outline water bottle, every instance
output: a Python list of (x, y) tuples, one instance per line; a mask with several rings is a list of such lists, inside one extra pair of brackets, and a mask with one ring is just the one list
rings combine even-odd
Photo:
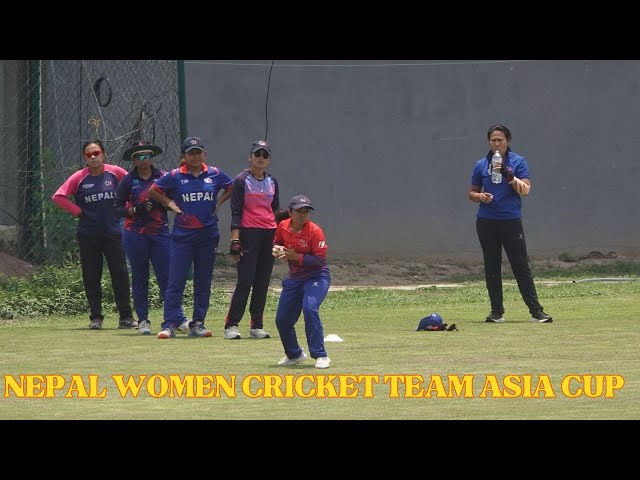
[(502, 182), (502, 174), (498, 169), (497, 171), (493, 169), (494, 165), (502, 165), (502, 158), (498, 150), (496, 150), (492, 158), (491, 165), (491, 179), (493, 183), (498, 184)]

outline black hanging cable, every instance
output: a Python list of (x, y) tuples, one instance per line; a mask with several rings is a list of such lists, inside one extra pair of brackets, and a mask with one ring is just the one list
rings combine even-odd
[(265, 107), (265, 122), (266, 126), (264, 139), (265, 141), (267, 140), (268, 130), (268, 102), (270, 86), (270, 83), (272, 71), (275, 61), (276, 60), (272, 60), (272, 62), (269, 73), (267, 89)]
[(22, 226), (22, 223), (15, 217), (8, 212), (1, 208), (0, 207), (0, 211), (1, 211), (18, 223), (18, 224)]

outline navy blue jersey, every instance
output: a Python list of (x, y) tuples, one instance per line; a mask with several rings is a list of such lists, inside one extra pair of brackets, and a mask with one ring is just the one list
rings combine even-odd
[[(501, 220), (521, 219), (521, 197), (509, 184), (506, 178), (503, 178), (501, 183), (497, 184), (492, 183), (491, 178), (491, 158), (494, 153), (490, 151), (485, 157), (477, 161), (474, 167), (471, 178), (471, 185), (482, 187), (483, 191), (493, 194), (493, 200), (489, 203), (480, 203), (477, 215), (478, 218)], [(524, 157), (513, 152), (509, 151), (504, 162), (505, 166), (512, 168), (514, 176), (520, 179), (526, 179), (530, 178), (527, 162)]]
[[(158, 203), (150, 199), (148, 192), (155, 180), (163, 176), (166, 172), (158, 169), (152, 166), (151, 177), (146, 180), (141, 178), (135, 168), (124, 177), (117, 188), (113, 205), (115, 212), (118, 217), (125, 217), (124, 224), (124, 228), (130, 231), (134, 231), (141, 234), (147, 234), (154, 235), (168, 233), (168, 219), (166, 209)], [(128, 216), (128, 208), (132, 206), (139, 206), (138, 211), (132, 216)], [(153, 206), (149, 212), (141, 205), (150, 200)]]
[[(119, 182), (127, 173), (124, 169), (115, 165), (105, 164), (102, 174), (95, 176), (91, 175), (88, 166), (71, 175), (53, 196), (53, 201), (62, 208), (74, 215), (80, 217), (77, 229), (78, 233), (86, 235), (121, 235), (120, 224), (113, 209), (114, 195)], [(69, 201), (67, 197), (74, 195), (75, 205)]]
[(217, 227), (218, 219), (214, 212), (216, 207), (217, 197), (220, 190), (228, 190), (231, 186), (233, 181), (231, 177), (216, 167), (210, 167), (203, 163), (201, 173), (196, 177), (189, 173), (186, 165), (170, 171), (155, 181), (156, 188), (165, 195), (173, 199), (183, 213), (176, 216), (174, 223), (174, 228), (187, 230), (200, 229), (213, 226)]

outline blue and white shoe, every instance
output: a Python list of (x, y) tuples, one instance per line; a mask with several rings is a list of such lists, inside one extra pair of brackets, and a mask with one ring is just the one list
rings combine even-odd
[(145, 335), (150, 335), (151, 333), (151, 327), (150, 322), (146, 320), (143, 320), (139, 322), (139, 324), (138, 329), (140, 334)]

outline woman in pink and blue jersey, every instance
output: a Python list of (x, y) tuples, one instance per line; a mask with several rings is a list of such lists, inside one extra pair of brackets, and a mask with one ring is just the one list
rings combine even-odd
[[(52, 198), (55, 204), (79, 219), (77, 231), (84, 289), (90, 308), (90, 329), (98, 330), (102, 328), (104, 317), (102, 313), (102, 295), (101, 282), (103, 267), (103, 256), (106, 260), (109, 270), (116, 303), (120, 318), (118, 328), (128, 329), (137, 327), (137, 323), (133, 318), (130, 300), (130, 284), (122, 242), (122, 236), (119, 222), (113, 211), (114, 194), (120, 181), (128, 173), (123, 168), (105, 163), (106, 153), (103, 143), (99, 140), (85, 142), (82, 149), (86, 167), (72, 174), (55, 193)], [(69, 200), (70, 195), (74, 197), (75, 203)]]
[(244, 314), (250, 291), (251, 295), (249, 310), (251, 316), (249, 334), (251, 338), (258, 339), (270, 338), (270, 334), (264, 329), (263, 315), (274, 262), (271, 252), (277, 223), (283, 213), (280, 209), (279, 196), (279, 186), (276, 177), (266, 172), (271, 160), (271, 146), (263, 140), (252, 143), (249, 155), (249, 168), (242, 171), (235, 177), (231, 197), (231, 233), (230, 256), (237, 264), (237, 280), (225, 321), (223, 338), (231, 340), (241, 338), (238, 326)]

